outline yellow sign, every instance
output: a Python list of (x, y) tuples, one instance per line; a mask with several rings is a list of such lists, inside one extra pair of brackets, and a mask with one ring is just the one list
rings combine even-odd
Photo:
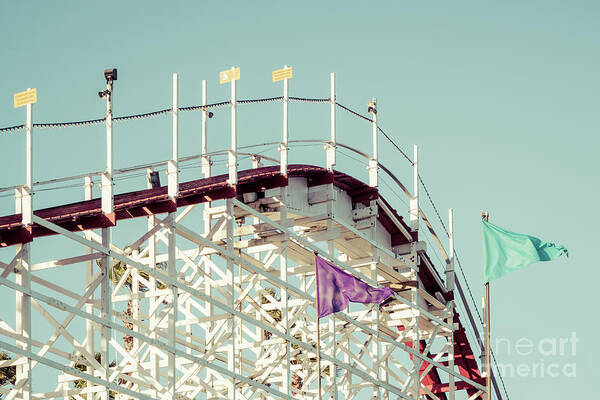
[(232, 69), (220, 72), (220, 83), (222, 84), (230, 82), (234, 80), (239, 80), (240, 78), (240, 69), (239, 67), (237, 68), (232, 68)]
[(273, 82), (275, 82), (280, 81), (284, 79), (288, 79), (292, 78), (292, 67), (285, 67), (287, 68), (280, 69), (272, 72), (272, 78)]
[(36, 103), (37, 99), (37, 95), (35, 87), (34, 89), (29, 89), (25, 91), (18, 93), (14, 94), (14, 108), (17, 108), (25, 105), (30, 104)]

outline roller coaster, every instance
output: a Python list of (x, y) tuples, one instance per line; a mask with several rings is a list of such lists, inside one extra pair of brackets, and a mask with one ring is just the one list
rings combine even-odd
[[(221, 83), (231, 85), (231, 99), (209, 105), (204, 80), (201, 105), (179, 107), (179, 75), (173, 74), (173, 107), (144, 114), (113, 117), (114, 78), (106, 75), (106, 116), (100, 119), (62, 123), (33, 123), (32, 104), (27, 104), (27, 123), (0, 130), (3, 134), (24, 132), (26, 183), (0, 189), (0, 196), (14, 196), (14, 212), (0, 217), (0, 291), (5, 306), (0, 312), (0, 348), (4, 353), (0, 371), (13, 371), (12, 385), (0, 387), (4, 399), (363, 399), (484, 399), (488, 394), (481, 319), (454, 247), (452, 209), (444, 223), (419, 172), (418, 147), (410, 158), (377, 123), (377, 100), (369, 101), (367, 117), (337, 102), (335, 76), (331, 73), (329, 98), (289, 97), (288, 82), (292, 75), (282, 74), (283, 96), (245, 100), (237, 99), (238, 70), (221, 76)], [(106, 126), (106, 169), (41, 181), (33, 181), (34, 131), (42, 128), (70, 129), (92, 124)], [(388, 286), (396, 295), (381, 305), (352, 305), (349, 309), (318, 319), (315, 308), (315, 253), (372, 286)], [(172, 158), (118, 169), (113, 166), (113, 123), (165, 115), (172, 119)], [(237, 146), (238, 107), (268, 102), (283, 105), (283, 133), (280, 141)], [(288, 106), (303, 102), (330, 109), (329, 137), (289, 139)], [(342, 111), (370, 125), (371, 152), (338, 141), (336, 115)], [(200, 153), (181, 157), (179, 118), (185, 112), (201, 112), (202, 149)], [(217, 108), (230, 112), (230, 147), (208, 152), (208, 120)], [(82, 188), (79, 197), (49, 208), (34, 208), (37, 193), (57, 191), (64, 187)], [(402, 164), (385, 165), (378, 155), (380, 137), (390, 141), (399, 159), (405, 159), (412, 182), (407, 186), (397, 176)], [(288, 156), (307, 146), (322, 152), (322, 165), (289, 163)], [(336, 168), (338, 155), (345, 154), (369, 173), (365, 182)], [(494, 398), (508, 399), (498, 372), (491, 375)], [(194, 167), (194, 179), (183, 181), (181, 171)], [(426, 202), (438, 219), (430, 220), (422, 207)], [(116, 180), (129, 189), (115, 194)], [(259, 150), (270, 146), (276, 149), (272, 155)], [(382, 178), (390, 184), (387, 193), (381, 186)], [(437, 234), (434, 225), (442, 226), (444, 236)]]

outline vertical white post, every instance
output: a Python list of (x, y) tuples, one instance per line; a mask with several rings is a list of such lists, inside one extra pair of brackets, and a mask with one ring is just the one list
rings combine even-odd
[[(208, 111), (206, 108), (203, 108), (202, 117), (202, 172), (204, 177), (210, 177), (211, 173), (211, 163), (210, 158), (207, 154), (208, 150), (207, 133), (207, 127)], [(202, 106), (205, 107), (207, 104), (207, 81), (203, 79), (202, 84)]]
[(251, 156), (252, 164), (252, 168), (254, 169), (263, 167), (263, 164), (259, 155), (254, 154)]
[[(202, 154), (202, 162), (201, 160), (203, 178), (207, 178), (211, 176), (211, 166), (212, 164), (210, 156), (208, 154), (208, 137), (207, 124), (209, 116), (209, 111), (205, 108), (208, 103), (207, 96), (207, 80), (202, 80), (202, 104), (203, 108), (202, 115), (202, 146), (201, 150)], [(204, 233), (207, 235), (211, 228), (211, 217), (209, 211), (211, 207), (211, 202), (205, 202), (204, 205), (203, 219), (204, 223)], [(212, 296), (212, 289), (209, 280), (206, 280), (204, 288), (205, 294), (210, 297)], [(210, 333), (211, 334), (214, 327), (213, 322), (207, 322), (205, 325), (205, 334), (207, 338)], [(214, 385), (211, 371), (207, 369), (206, 381), (211, 387)], [(204, 262), (204, 271), (209, 277), (212, 274), (210, 262)], [(214, 306), (206, 303), (207, 312), (211, 317), (214, 313)], [(211, 256), (206, 254), (206, 257), (210, 260)]]
[[(33, 172), (33, 106), (31, 103), (26, 105), (26, 122), (25, 126), (26, 132), (26, 184), (22, 187), (20, 195), (15, 198), (15, 205), (17, 209), (22, 215), (22, 223), (27, 226), (32, 224), (33, 209), (32, 200)], [(24, 340), (17, 342), (17, 346), (27, 351), (31, 351), (31, 300), (29, 295), (17, 291), (16, 298), (16, 332), (21, 335)], [(17, 253), (22, 252), (20, 258), (20, 270), (16, 275), (16, 283), (21, 285), (28, 290), (31, 286), (30, 265), (30, 259), (31, 243), (26, 243), (16, 246)], [(27, 359), (27, 363), (16, 366), (16, 376), (17, 382), (26, 381), (21, 390), (21, 399), (31, 399), (31, 359)]]
[[(86, 318), (86, 350), (91, 354), (95, 354), (94, 345), (94, 325), (92, 321)], [(86, 287), (85, 291), (87, 292), (95, 274), (94, 273), (95, 260), (91, 260), (86, 262)], [(84, 179), (84, 200), (90, 200), (93, 198), (93, 181), (91, 176), (86, 176)], [(94, 312), (93, 303), (94, 295), (93, 291), (90, 295), (90, 302), (85, 305), (85, 311), (91, 314)], [(95, 373), (92, 365), (88, 365), (86, 368), (86, 372), (91, 375)], [(93, 393), (87, 393), (87, 400), (93, 400)], [(88, 247), (86, 253), (88, 254), (92, 254), (93, 250)]]
[[(413, 390), (415, 399), (419, 398), (420, 392), (420, 372), (421, 360), (417, 357), (413, 357), (413, 371), (412, 378)], [(416, 308), (412, 308), (414, 321), (413, 332), (412, 347), (416, 352), (420, 352), (420, 339), (419, 324), (420, 312)], [(419, 298), (418, 289), (419, 283), (418, 278), (416, 272), (413, 272), (415, 276), (415, 279), (417, 287), (416, 287), (411, 290), (412, 294), (412, 298), (411, 299), (414, 304), (419, 304)], [(415, 256), (415, 259), (418, 260), (418, 256)]]
[[(178, 114), (179, 93), (178, 74), (173, 73), (173, 102), (172, 113), (173, 117), (172, 128), (172, 159), (168, 165), (168, 190), (169, 196), (174, 202), (179, 193), (178, 164)], [(169, 221), (169, 227), (167, 236), (168, 248), (168, 273), (171, 278), (177, 279), (176, 266), (176, 243), (175, 230), (173, 225), (175, 213), (169, 213), (168, 217)], [(168, 342), (169, 346), (175, 347), (176, 325), (178, 301), (178, 294), (177, 287), (171, 285), (172, 299), (168, 316)], [(168, 353), (168, 386), (171, 399), (176, 399), (176, 361), (174, 353)]]
[[(140, 287), (139, 270), (136, 268), (132, 268), (131, 276), (132, 280), (131, 290), (132, 296), (131, 302), (132, 314), (132, 318), (137, 321), (139, 321), (140, 311)], [(133, 353), (133, 350), (137, 348), (139, 344), (139, 339), (134, 337), (131, 346), (132, 346), (130, 352)], [(132, 256), (135, 260), (139, 258), (139, 249), (135, 248), (132, 252)], [(133, 331), (140, 333), (140, 328), (138, 324), (133, 324)]]
[[(21, 336), (21, 340), (16, 341), (17, 347), (27, 351), (31, 351), (31, 297), (21, 292), (16, 291), (16, 333)], [(16, 253), (21, 252), (20, 261), (20, 271), (15, 274), (15, 282), (27, 289), (31, 288), (30, 263), (30, 243), (16, 245)], [(31, 359), (27, 358), (25, 364), (16, 365), (16, 382), (26, 381), (20, 391), (21, 398), (31, 400)], [(15, 213), (23, 213), (23, 191), (19, 190), (15, 190)]]
[(231, 82), (231, 148), (229, 152), (228, 163), (229, 174), (229, 178), (228, 183), (233, 186), (233, 185), (237, 185), (237, 116), (237, 80), (233, 79)]
[[(101, 200), (102, 208), (102, 212), (106, 215), (114, 214), (113, 172), (113, 134), (112, 117), (113, 79), (107, 79), (107, 84), (106, 97), (107, 101), (106, 124), (106, 169), (102, 176), (102, 196)], [(101, 317), (112, 321), (112, 311), (110, 269), (110, 256), (104, 255), (101, 260), (102, 269), (101, 296)], [(108, 381), (110, 378), (110, 358), (109, 343), (111, 335), (111, 329), (107, 326), (102, 326), (100, 334), (101, 350), (101, 364), (105, 371), (103, 378)], [(111, 227), (101, 229), (102, 245), (108, 248), (111, 246)], [(102, 398), (109, 399), (109, 389), (107, 385), (101, 394)]]
[(173, 99), (172, 114), (173, 118), (172, 125), (172, 158), (168, 163), (167, 176), (168, 174), (168, 191), (169, 197), (173, 200), (175, 200), (179, 193), (178, 191), (179, 187), (178, 180), (178, 106), (178, 76), (175, 72), (173, 75)]
[(32, 201), (33, 175), (33, 104), (26, 104), (26, 122), (25, 126), (26, 130), (26, 183), (23, 188), (22, 209), (22, 223), (25, 225), (29, 225), (32, 223), (33, 207)]
[[(226, 224), (227, 250), (230, 254), (234, 252), (234, 224), (235, 220), (234, 215), (234, 207), (231, 199), (226, 199)], [(229, 371), (235, 371), (236, 362), (235, 358), (236, 352), (236, 320), (233, 314), (231, 316), (231, 333), (229, 349), (227, 353), (227, 367)], [(228, 305), (233, 309), (235, 302), (235, 265), (233, 261), (230, 257), (227, 257), (227, 287), (230, 291), (230, 298), (228, 299)], [(227, 398), (231, 400), (236, 400), (235, 379), (231, 378), (227, 385)]]
[[(419, 224), (419, 195), (418, 152), (418, 146), (414, 144), (413, 157), (413, 197), (410, 201), (410, 221), (411, 231), (414, 233), (418, 232)], [(416, 352), (420, 350), (419, 319), (420, 312), (417, 309), (413, 309), (414, 316), (414, 331), (413, 348)], [(420, 391), (420, 386), (419, 371), (421, 363), (420, 359), (414, 356), (414, 362), (413, 381), (415, 397), (418, 398)], [(413, 294), (412, 300), (414, 304), (419, 304), (419, 298), (418, 287), (419, 285), (418, 276), (414, 276), (418, 286), (412, 290)], [(416, 251), (416, 246), (413, 246), (413, 253), (411, 258), (414, 258), (416, 266), (417, 268), (419, 257)]]
[(414, 144), (413, 167), (413, 197), (410, 201), (410, 226), (412, 231), (414, 232), (418, 231), (419, 225), (419, 183), (418, 160), (418, 146)]
[[(176, 240), (174, 224), (175, 220), (174, 219), (175, 213), (169, 213), (168, 220), (169, 227), (167, 236), (168, 248), (168, 274), (170, 278), (177, 279), (176, 262)], [(168, 321), (168, 345), (174, 348), (176, 345), (176, 328), (178, 301), (178, 290), (176, 286), (171, 285), (172, 299), (169, 310)], [(170, 396), (173, 400), (177, 400), (176, 389), (176, 359), (174, 353), (168, 352), (168, 385)]]
[[(160, 360), (155, 349), (151, 349), (150, 354), (150, 374), (154, 379), (159, 380), (160, 378)], [(156, 236), (152, 235), (148, 240), (148, 266), (154, 270), (156, 267)], [(153, 275), (149, 275), (150, 290), (157, 290), (157, 283), (156, 279)], [(149, 299), (149, 310), (155, 310), (156, 308), (157, 297), (151, 296)], [(155, 225), (155, 216), (151, 214), (148, 218), (148, 231), (152, 230)], [(154, 169), (148, 168), (147, 171), (147, 188), (152, 189), (151, 174)], [(156, 326), (156, 312), (152, 312), (150, 315), (150, 326)], [(158, 335), (155, 328), (155, 331), (150, 334), (150, 338), (157, 339)], [(158, 398), (159, 392), (155, 391), (154, 395)]]
[(327, 170), (332, 171), (336, 161), (336, 111), (335, 79), (335, 73), (332, 72), (330, 75), (330, 101), (331, 125), (330, 123), (331, 133), (330, 142), (326, 145), (327, 165)]
[[(291, 376), (290, 371), (290, 357), (292, 349), (289, 341), (286, 341), (286, 361), (285, 361), (282, 373), (283, 377), (282, 386), (282, 392), (289, 396), (290, 394), (290, 387), (289, 385)], [(289, 335), (290, 333), (289, 316), (289, 299), (288, 290), (285, 286), (281, 288), (282, 319), (281, 323), (285, 328), (285, 333)], [(288, 252), (287, 243), (288, 237), (282, 244), (280, 259), (280, 279), (286, 283), (288, 283), (288, 262), (287, 264)], [(280, 188), (281, 199), (285, 199), (280, 210), (280, 222), (287, 230), (289, 225), (287, 210), (287, 187), (284, 186)]]
[(372, 135), (373, 155), (369, 162), (369, 185), (372, 187), (378, 187), (378, 151), (377, 108), (377, 101), (374, 97), (368, 104), (368, 108), (369, 112), (372, 116)]
[[(449, 209), (449, 261), (446, 270), (446, 281), (447, 291), (454, 291), (455, 286), (454, 263), (454, 249), (453, 226), (453, 209)], [(448, 338), (449, 343), (448, 356), (448, 367), (454, 371), (454, 327), (452, 333)], [(455, 400), (455, 382), (454, 375), (449, 375), (449, 400)], [(454, 310), (452, 310), (450, 314), (448, 323), (453, 327), (454, 317)], [(454, 307), (453, 303), (452, 307)]]
[[(450, 335), (448, 336), (447, 340), (448, 346), (449, 344), (447, 355), (448, 363), (448, 367), (454, 372), (454, 360), (455, 356), (454, 351), (454, 304), (452, 304), (452, 309), (448, 318), (447, 323), (453, 327)], [(453, 374), (449, 374), (449, 393), (448, 400), (455, 400), (455, 378)]]
[(445, 273), (446, 273), (446, 285), (448, 291), (453, 291), (455, 286), (454, 267), (454, 249), (453, 226), (453, 210), (449, 208), (449, 258)]
[(102, 196), (102, 211), (106, 214), (111, 214), (114, 210), (113, 187), (113, 138), (112, 115), (113, 81), (109, 80), (107, 83), (107, 92), (106, 97), (107, 101), (106, 124), (106, 169), (102, 176), (102, 182), (101, 186)]
[[(112, 308), (110, 280), (110, 264), (111, 258), (108, 256), (104, 256), (101, 261), (102, 280), (101, 285), (101, 317), (112, 322)], [(101, 364), (105, 372), (102, 378), (109, 382), (110, 379), (110, 357), (109, 344), (111, 337), (111, 329), (106, 324), (101, 327), (100, 339), (101, 345)], [(102, 245), (109, 249), (111, 245), (111, 228), (101, 228)], [(109, 400), (109, 387), (106, 385), (101, 394), (102, 399)]]
[[(283, 82), (283, 137), (282, 142), (280, 148), (280, 171), (282, 175), (287, 175), (288, 161), (288, 136), (289, 132), (288, 127), (288, 114), (289, 92), (289, 79), (284, 77)], [(287, 64), (284, 68), (288, 68)]]
[[(371, 349), (373, 356), (373, 363), (378, 365), (374, 368), (377, 380), (381, 380), (382, 369), (380, 359), (382, 355), (379, 335), (371, 342)], [(369, 237), (373, 242), (377, 242), (377, 220), (378, 212), (376, 200), (371, 200), (369, 205), (373, 212), (370, 218), (371, 226), (368, 231)], [(376, 246), (371, 245), (371, 249), (372, 259), (370, 263), (371, 278), (374, 282), (378, 282), (378, 272), (379, 250)], [(376, 326), (376, 331), (380, 333), (380, 312), (379, 305), (373, 305), (372, 313)], [(374, 391), (373, 398), (378, 400), (383, 398), (382, 388), (378, 386)], [(376, 100), (373, 99), (369, 107), (373, 116), (374, 121), (376, 121)], [(376, 162), (377, 158), (376, 143), (376, 138), (374, 138), (374, 151), (373, 155), (375, 160), (375, 168), (377, 168)], [(373, 186), (373, 180), (370, 179), (371, 186)], [(376, 124), (374, 132), (376, 135)], [(373, 171), (370, 167), (370, 173)]]

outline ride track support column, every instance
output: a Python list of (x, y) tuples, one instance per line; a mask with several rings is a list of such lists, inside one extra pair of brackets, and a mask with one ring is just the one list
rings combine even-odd
[[(283, 133), (282, 142), (280, 146), (280, 171), (283, 176), (287, 175), (288, 163), (288, 137), (289, 133), (288, 126), (288, 115), (289, 93), (289, 80), (287, 77), (283, 79)], [(288, 68), (287, 64), (284, 69)]]
[[(334, 359), (336, 358), (337, 348), (337, 341), (335, 325), (336, 323), (336, 317), (332, 314), (327, 317), (330, 342), (329, 350), (327, 354)], [(334, 209), (333, 204), (335, 196), (335, 186), (331, 183), (327, 185), (328, 189), (331, 193), (327, 202), (327, 213), (329, 217), (327, 221), (327, 230), (331, 232), (334, 228)], [(331, 383), (331, 400), (338, 400), (337, 380), (338, 368), (336, 363), (328, 363), (329, 369), (329, 375)], [(335, 243), (333, 239), (327, 241), (329, 257), (333, 260), (337, 259), (335, 253)]]
[[(234, 221), (235, 223), (233, 201), (227, 198), (225, 211), (226, 221), (226, 249), (230, 255), (234, 252)], [(231, 316), (231, 334), (227, 354), (227, 368), (231, 371), (235, 371), (236, 363), (236, 320), (233, 314)], [(235, 264), (231, 258), (227, 255), (227, 286), (230, 296), (228, 300), (228, 307), (235, 308)], [(227, 398), (231, 400), (236, 400), (236, 391), (235, 378), (232, 377), (227, 383)]]
[[(413, 163), (413, 196), (410, 202), (410, 225), (413, 238), (411, 254), (411, 258), (414, 262), (412, 274), (415, 285), (411, 290), (411, 301), (418, 306), (419, 303), (419, 289), (420, 285), (417, 271), (419, 264), (419, 255), (417, 251), (417, 247), (419, 223), (419, 184), (418, 161), (418, 146), (414, 144)], [(421, 359), (417, 357), (413, 357), (412, 388), (415, 400), (419, 398), (420, 390), (420, 373)], [(420, 340), (419, 323), (420, 313), (417, 308), (413, 308), (413, 330), (412, 346), (414, 351), (420, 352)]]
[[(209, 117), (213, 114), (206, 109), (207, 101), (207, 81), (203, 79), (202, 84), (202, 127), (201, 146), (202, 162), (201, 160), (203, 178), (211, 177), (211, 166), (212, 164), (210, 156), (208, 154), (207, 121)], [(210, 203), (205, 203), (208, 204), (210, 207)]]
[[(212, 160), (208, 154), (208, 120), (212, 114), (206, 109), (207, 101), (207, 81), (202, 79), (202, 116), (201, 135), (202, 173), (204, 178), (209, 178), (211, 175)], [(205, 332), (205, 340), (208, 341), (208, 337), (214, 334), (215, 325), (212, 319), (215, 310), (213, 304), (204, 304), (207, 309), (207, 314), (211, 317), (209, 321), (201, 325)], [(208, 235), (211, 229), (212, 219), (210, 212), (212, 203), (210, 201), (203, 203), (203, 214), (204, 234)], [(212, 269), (211, 265), (212, 259), (210, 254), (206, 254), (206, 260), (203, 266), (205, 275), (210, 278), (212, 277)], [(204, 290), (204, 294), (210, 298), (213, 294), (212, 287), (210, 283), (210, 279), (205, 279)], [(207, 369), (206, 374), (206, 381), (209, 386), (214, 388), (214, 376), (211, 370)]]
[[(22, 218), (22, 224), (32, 230), (33, 202), (32, 198), (33, 192), (33, 103), (26, 104), (26, 122), (25, 126), (26, 134), (26, 183), (22, 188), (21, 208)], [(29, 295), (21, 293), (17, 293), (17, 332), (20, 333), (25, 340), (19, 343), (19, 347), (27, 351), (31, 351), (31, 299)], [(26, 289), (31, 289), (31, 243), (29, 242), (16, 247), (21, 252), (20, 263), (20, 270), (16, 275), (16, 283), (21, 285)], [(31, 399), (31, 391), (32, 387), (31, 382), (31, 359), (27, 358), (26, 363), (17, 367), (17, 381), (26, 381), (21, 390), (22, 399)]]
[[(287, 186), (280, 187), (280, 195), (282, 200), (282, 204), (280, 208), (280, 222), (282, 226), (286, 228), (285, 232), (286, 236), (281, 248), (281, 253), (279, 257), (280, 267), (280, 279), (288, 284), (288, 249), (287, 242), (289, 238), (287, 234), (289, 227), (287, 209), (287, 203), (288, 199), (287, 192)], [(286, 340), (285, 343), (286, 351), (285, 349), (286, 359), (282, 373), (282, 392), (290, 396), (290, 382), (291, 378), (290, 369), (290, 356), (292, 351), (290, 342)], [(285, 328), (285, 333), (290, 335), (289, 316), (289, 296), (287, 287), (283, 286), (280, 293), (280, 298), (282, 313), (282, 324)]]
[[(175, 72), (173, 75), (172, 136), (172, 158), (168, 165), (168, 191), (169, 197), (176, 207), (177, 196), (179, 195), (178, 158), (178, 120), (179, 86), (178, 76)], [(167, 217), (168, 223), (167, 239), (168, 251), (168, 274), (170, 278), (177, 279), (176, 256), (176, 234), (174, 226), (176, 212), (170, 212)], [(168, 321), (168, 344), (173, 349), (176, 345), (176, 324), (178, 312), (178, 289), (175, 285), (170, 285), (172, 300), (169, 308)], [(174, 353), (168, 352), (168, 387), (170, 395), (173, 400), (177, 399), (176, 390), (176, 358)]]
[[(156, 349), (150, 349), (150, 374), (157, 382), (160, 378), (160, 361)], [(148, 239), (148, 266), (152, 269), (156, 269), (156, 235), (151, 235)], [(150, 285), (149, 290), (155, 292), (158, 290), (156, 278), (152, 274), (148, 274), (148, 280)], [(153, 188), (152, 177), (154, 172), (152, 168), (147, 168), (147, 188), (149, 189)], [(154, 227), (156, 223), (156, 218), (152, 213), (148, 218), (147, 230), (151, 231)], [(156, 303), (159, 299), (155, 296), (151, 296), (149, 299), (149, 310), (156, 310)], [(151, 326), (156, 326), (156, 312), (150, 313), (149, 324)], [(156, 328), (152, 333), (149, 334), (150, 338), (155, 339), (159, 338)], [(161, 393), (155, 389), (154, 395), (157, 399)]]
[[(105, 95), (107, 103), (106, 121), (106, 169), (102, 176), (101, 199), (102, 209), (105, 219), (114, 221), (113, 165), (113, 111), (112, 107), (113, 93), (113, 78), (109, 78), (105, 73), (107, 84)], [(111, 257), (105, 254), (101, 259), (101, 272), (102, 276), (101, 289), (101, 318), (107, 319), (112, 322), (112, 297), (110, 271)], [(111, 329), (107, 324), (101, 327), (100, 341), (101, 349), (101, 364), (104, 370), (102, 378), (109, 382), (110, 379), (110, 354), (109, 343), (111, 336)], [(112, 228), (109, 226), (101, 229), (101, 239), (103, 247), (110, 248), (112, 241)], [(101, 394), (102, 399), (109, 400), (109, 389), (107, 385)]]
[[(94, 325), (92, 321), (86, 318), (86, 350), (91, 354), (95, 354), (94, 331)], [(86, 176), (84, 179), (84, 200), (92, 200), (93, 196), (93, 181), (91, 176)], [(86, 280), (85, 291), (88, 291), (94, 276), (94, 267), (95, 261), (91, 260), (86, 262)], [(89, 299), (90, 301), (85, 306), (85, 311), (90, 314), (94, 313), (93, 301), (94, 299), (94, 293), (92, 292)], [(91, 375), (95, 374), (93, 365), (89, 364), (86, 368), (86, 372)], [(86, 400), (94, 400), (94, 394), (89, 392), (86, 396)], [(86, 253), (91, 254), (93, 253), (93, 249), (87, 246)], [(90, 387), (92, 382), (86, 381), (86, 387)]]
[[(237, 79), (232, 79), (231, 83), (231, 147), (228, 156), (228, 166), (229, 176), (228, 183), (232, 186), (236, 186), (238, 181), (237, 150)], [(232, 70), (236, 70), (233, 67)]]
[[(378, 152), (377, 119), (377, 102), (376, 98), (372, 98), (368, 103), (368, 111), (372, 117), (372, 156), (369, 160), (368, 170), (369, 172), (369, 187), (378, 188)], [(376, 371), (377, 379), (380, 380), (382, 371), (380, 363), (381, 347), (379, 336), (372, 343), (372, 350), (374, 361), (377, 365)], [(378, 282), (378, 272), (377, 268), (378, 260), (378, 250), (376, 246), (371, 245), (372, 260), (370, 264), (371, 278), (374, 282)], [(373, 242), (377, 242), (377, 212), (371, 212), (369, 233), (369, 237)], [(373, 308), (374, 319), (376, 327), (376, 330), (379, 334), (380, 322), (380, 313), (378, 305), (374, 305)], [(378, 399), (383, 399), (382, 389), (378, 387), (374, 392), (374, 396)], [(369, 206), (373, 210), (377, 210), (377, 204), (376, 200), (371, 200)]]
[(336, 114), (335, 73), (331, 72), (330, 77), (330, 128), (331, 132), (330, 141), (326, 145), (327, 169), (331, 172), (336, 163), (336, 146), (337, 148), (336, 139)]
[(372, 100), (368, 102), (368, 111), (372, 117), (372, 139), (373, 153), (372, 157), (369, 161), (368, 169), (369, 171), (369, 186), (377, 188), (378, 186), (378, 133), (377, 110), (377, 101), (375, 97)]
[[(447, 291), (452, 293), (452, 299), (454, 299), (453, 293), (455, 285), (454, 264), (454, 247), (453, 224), (453, 210), (449, 208), (449, 218), (448, 222), (449, 236), (449, 259), (446, 268), (446, 287)], [(452, 327), (452, 331), (447, 340), (449, 345), (448, 352), (448, 367), (454, 372), (454, 303), (452, 309), (448, 318), (447, 323)], [(455, 377), (451, 373), (449, 376), (449, 385), (448, 400), (455, 400)]]
[[(16, 306), (15, 331), (23, 340), (16, 340), (16, 346), (26, 351), (31, 351), (31, 297), (20, 291), (16, 291)], [(15, 245), (16, 257), (19, 257), (18, 263), (19, 269), (15, 274), (15, 283), (22, 286), (25, 289), (30, 289), (31, 285), (30, 264), (30, 243), (25, 243)], [(15, 366), (16, 378), (15, 386), (22, 382), (23, 383), (19, 392), (22, 399), (31, 400), (31, 359), (25, 357), (25, 363), (21, 364)], [(18, 214), (23, 212), (23, 193), (26, 191), (21, 189), (15, 189), (15, 212)]]

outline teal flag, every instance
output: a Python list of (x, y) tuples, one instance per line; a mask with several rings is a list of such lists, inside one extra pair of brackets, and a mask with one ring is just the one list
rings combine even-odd
[(543, 261), (550, 261), (555, 259), (564, 254), (568, 257), (568, 252), (565, 247), (544, 241), (532, 236), (508, 231), (483, 220), (483, 245), (484, 267), (484, 283), (501, 277), (509, 273), (520, 269), (532, 263)]

